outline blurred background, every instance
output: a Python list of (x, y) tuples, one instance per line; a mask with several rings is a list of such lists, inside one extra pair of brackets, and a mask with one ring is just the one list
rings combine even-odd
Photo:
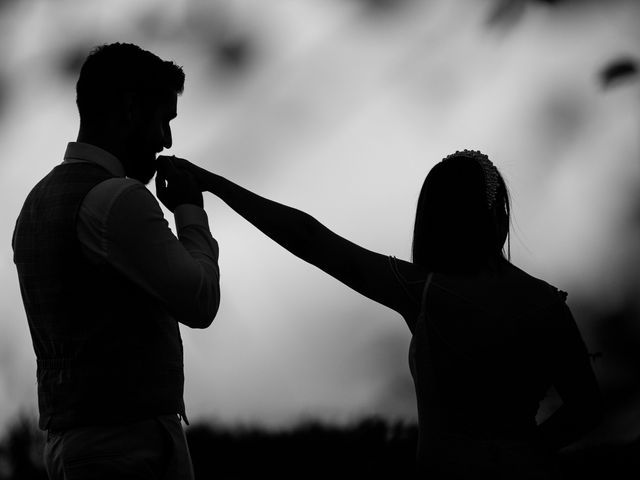
[[(445, 155), (466, 147), (487, 153), (505, 176), (513, 199), (512, 261), (520, 267), (570, 293), (567, 299), (594, 359), (594, 367), (607, 401), (606, 421), (589, 439), (594, 442), (627, 442), (640, 436), (640, 88), (637, 73), (640, 50), (640, 2), (633, 0), (272, 0), (1, 0), (0, 5), (0, 248), (0, 433), (18, 415), (36, 413), (35, 362), (9, 243), (19, 209), (30, 188), (61, 160), (67, 143), (76, 139), (78, 124), (74, 89), (80, 65), (93, 46), (117, 41), (134, 43), (184, 67), (187, 82), (172, 124), (174, 143), (169, 153), (184, 157), (265, 196), (305, 210), (338, 233), (372, 250), (409, 260), (413, 219), (419, 189), (428, 170)], [(337, 424), (368, 416), (412, 422), (416, 419), (414, 394), (407, 363), (409, 333), (399, 315), (360, 296), (277, 246), (210, 195), (204, 203), (221, 250), (222, 304), (214, 324), (205, 331), (184, 330), (187, 411), (191, 421), (281, 427), (312, 419)], [(551, 395), (540, 416), (555, 405)]]

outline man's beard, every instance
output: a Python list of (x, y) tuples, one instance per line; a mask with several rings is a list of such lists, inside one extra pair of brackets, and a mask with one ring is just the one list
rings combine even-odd
[(124, 164), (126, 176), (137, 180), (146, 185), (149, 183), (156, 173), (156, 169), (155, 154), (152, 156), (148, 154), (140, 154), (128, 159)]

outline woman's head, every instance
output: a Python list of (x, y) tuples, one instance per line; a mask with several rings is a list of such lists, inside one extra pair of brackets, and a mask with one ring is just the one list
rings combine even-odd
[(497, 169), (485, 155), (478, 151), (463, 150), (448, 156), (432, 168), (425, 180), (419, 197), (415, 221), (412, 251), (413, 262), (434, 271), (471, 271), (494, 265), (505, 256), (503, 248), (509, 234), (510, 214), (510, 202), (505, 182)]

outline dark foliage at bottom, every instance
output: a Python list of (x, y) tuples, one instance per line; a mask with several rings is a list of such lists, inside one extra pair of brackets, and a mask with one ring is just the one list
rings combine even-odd
[(38, 429), (37, 422), (34, 417), (27, 414), (20, 414), (9, 426), (0, 439), (0, 480), (48, 480), (44, 467), (42, 456), (45, 440), (45, 433)]
[[(302, 479), (413, 479), (418, 426), (400, 422), (394, 423), (374, 416), (346, 426), (331, 425), (317, 422), (307, 422), (288, 429), (272, 430), (255, 427), (234, 427), (203, 423), (197, 423), (185, 429), (197, 480), (251, 479), (255, 478)], [(598, 445), (562, 454), (561, 460), (566, 480), (635, 480), (640, 472), (640, 437), (635, 441), (623, 444)], [(37, 428), (36, 419), (24, 413), (12, 423), (0, 438), (0, 480), (47, 480), (42, 458), (45, 434)]]
[(640, 436), (635, 441), (622, 444), (614, 444), (598, 445), (562, 455), (562, 464), (565, 474), (566, 480), (637, 480), (640, 475)]
[(345, 479), (370, 478), (408, 478), (412, 477), (417, 437), (417, 426), (389, 422), (378, 418), (369, 418), (349, 426), (333, 426), (312, 422), (300, 425), (290, 430), (272, 431), (253, 429), (226, 429), (202, 425), (190, 427), (187, 431), (187, 438), (197, 479), (232, 479), (268, 477), (281, 479), (298, 478), (312, 479), (316, 478)]

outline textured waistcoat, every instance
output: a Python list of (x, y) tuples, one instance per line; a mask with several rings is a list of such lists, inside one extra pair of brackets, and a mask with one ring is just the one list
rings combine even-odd
[(184, 382), (182, 345), (178, 324), (163, 307), (161, 300), (153, 298), (108, 265), (95, 265), (84, 256), (77, 235), (76, 224), (80, 205), (89, 191), (99, 183), (114, 176), (97, 165), (86, 163), (71, 163), (57, 166), (33, 188), (27, 198), (17, 221), (13, 239), (14, 259), (18, 272), (20, 287), (37, 361), (39, 424), (42, 429), (64, 429), (77, 426), (122, 423), (165, 413), (178, 413), (184, 416), (183, 389)]

